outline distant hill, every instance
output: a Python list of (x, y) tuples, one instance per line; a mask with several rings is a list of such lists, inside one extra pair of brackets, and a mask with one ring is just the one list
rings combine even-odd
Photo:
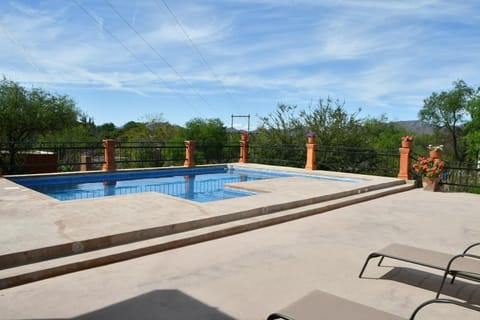
[(396, 121), (391, 123), (395, 125), (395, 126), (403, 128), (415, 135), (431, 134), (435, 133), (432, 126), (424, 122), (417, 120), (412, 120), (410, 121)]
[[(238, 129), (230, 127), (226, 127), (226, 132), (232, 134), (241, 134), (242, 132), (246, 132), (247, 130)], [(254, 130), (250, 130), (249, 132), (250, 134), (254, 134), (258, 132), (257, 131), (256, 129)]]

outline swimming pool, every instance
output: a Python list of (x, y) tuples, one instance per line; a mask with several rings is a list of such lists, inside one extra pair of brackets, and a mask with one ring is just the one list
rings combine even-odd
[(9, 179), (14, 182), (62, 201), (86, 199), (145, 192), (157, 192), (198, 202), (208, 202), (255, 195), (255, 193), (226, 187), (225, 184), (247, 181), (252, 181), (282, 177), (303, 176), (313, 178), (333, 180), (355, 183), (362, 180), (336, 178), (269, 171), (254, 170), (224, 166), (214, 166), (199, 168), (184, 168), (148, 170), (107, 173), (90, 173), (70, 175), (15, 177)]

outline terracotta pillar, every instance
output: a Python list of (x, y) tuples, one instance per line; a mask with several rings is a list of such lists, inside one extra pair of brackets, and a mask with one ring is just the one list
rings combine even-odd
[(430, 158), (436, 159), (440, 159), (441, 157), (441, 151), (437, 150), (431, 150), (433, 151), (429, 151), (429, 154)]
[(103, 140), (104, 152), (104, 164), (102, 168), (103, 171), (107, 171), (111, 172), (112, 171), (116, 171), (115, 154), (115, 146), (116, 140), (107, 139)]
[(316, 170), (316, 143), (315, 138), (311, 137), (309, 137), (306, 145), (307, 149), (307, 156), (305, 168), (307, 170)]
[(187, 140), (189, 141), (184, 141), (186, 153), (185, 157), (184, 166), (187, 167), (194, 167), (195, 165), (195, 141), (191, 140)]
[(239, 162), (242, 163), (248, 163), (248, 134), (247, 132), (243, 132), (242, 135), (240, 143), (240, 157)]
[(81, 160), (80, 171), (88, 171), (92, 170), (91, 157), (87, 152), (86, 152), (81, 155)]
[(399, 172), (397, 177), (398, 179), (409, 180), (410, 178), (410, 169), (411, 165), (410, 160), (411, 148), (409, 147), (401, 147), (403, 148), (399, 148), (400, 157)]

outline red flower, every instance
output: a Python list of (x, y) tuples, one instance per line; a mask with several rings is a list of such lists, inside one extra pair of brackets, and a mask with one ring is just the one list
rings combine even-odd
[(445, 162), (438, 159), (419, 157), (416, 163), (413, 164), (413, 168), (415, 172), (421, 175), (423, 175), (430, 178), (436, 178), (440, 176), (445, 170), (444, 165), (445, 167)]

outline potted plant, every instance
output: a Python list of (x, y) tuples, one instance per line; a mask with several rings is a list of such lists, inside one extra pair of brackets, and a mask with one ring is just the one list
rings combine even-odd
[(309, 131), (307, 134), (307, 139), (309, 144), (313, 144), (315, 143), (316, 133), (313, 131)]
[(433, 145), (429, 144), (428, 147), (430, 158), (438, 159), (441, 158), (441, 154), (443, 150), (444, 145)]
[(413, 168), (417, 174), (421, 175), (423, 184), (424, 190), (431, 191), (435, 191), (439, 190), (439, 184), (441, 177), (445, 170), (445, 162), (437, 158), (433, 158), (419, 157), (417, 161), (413, 164)]
[(407, 136), (402, 137), (402, 148), (411, 148), (412, 141), (416, 138), (415, 137), (411, 135), (407, 135)]

